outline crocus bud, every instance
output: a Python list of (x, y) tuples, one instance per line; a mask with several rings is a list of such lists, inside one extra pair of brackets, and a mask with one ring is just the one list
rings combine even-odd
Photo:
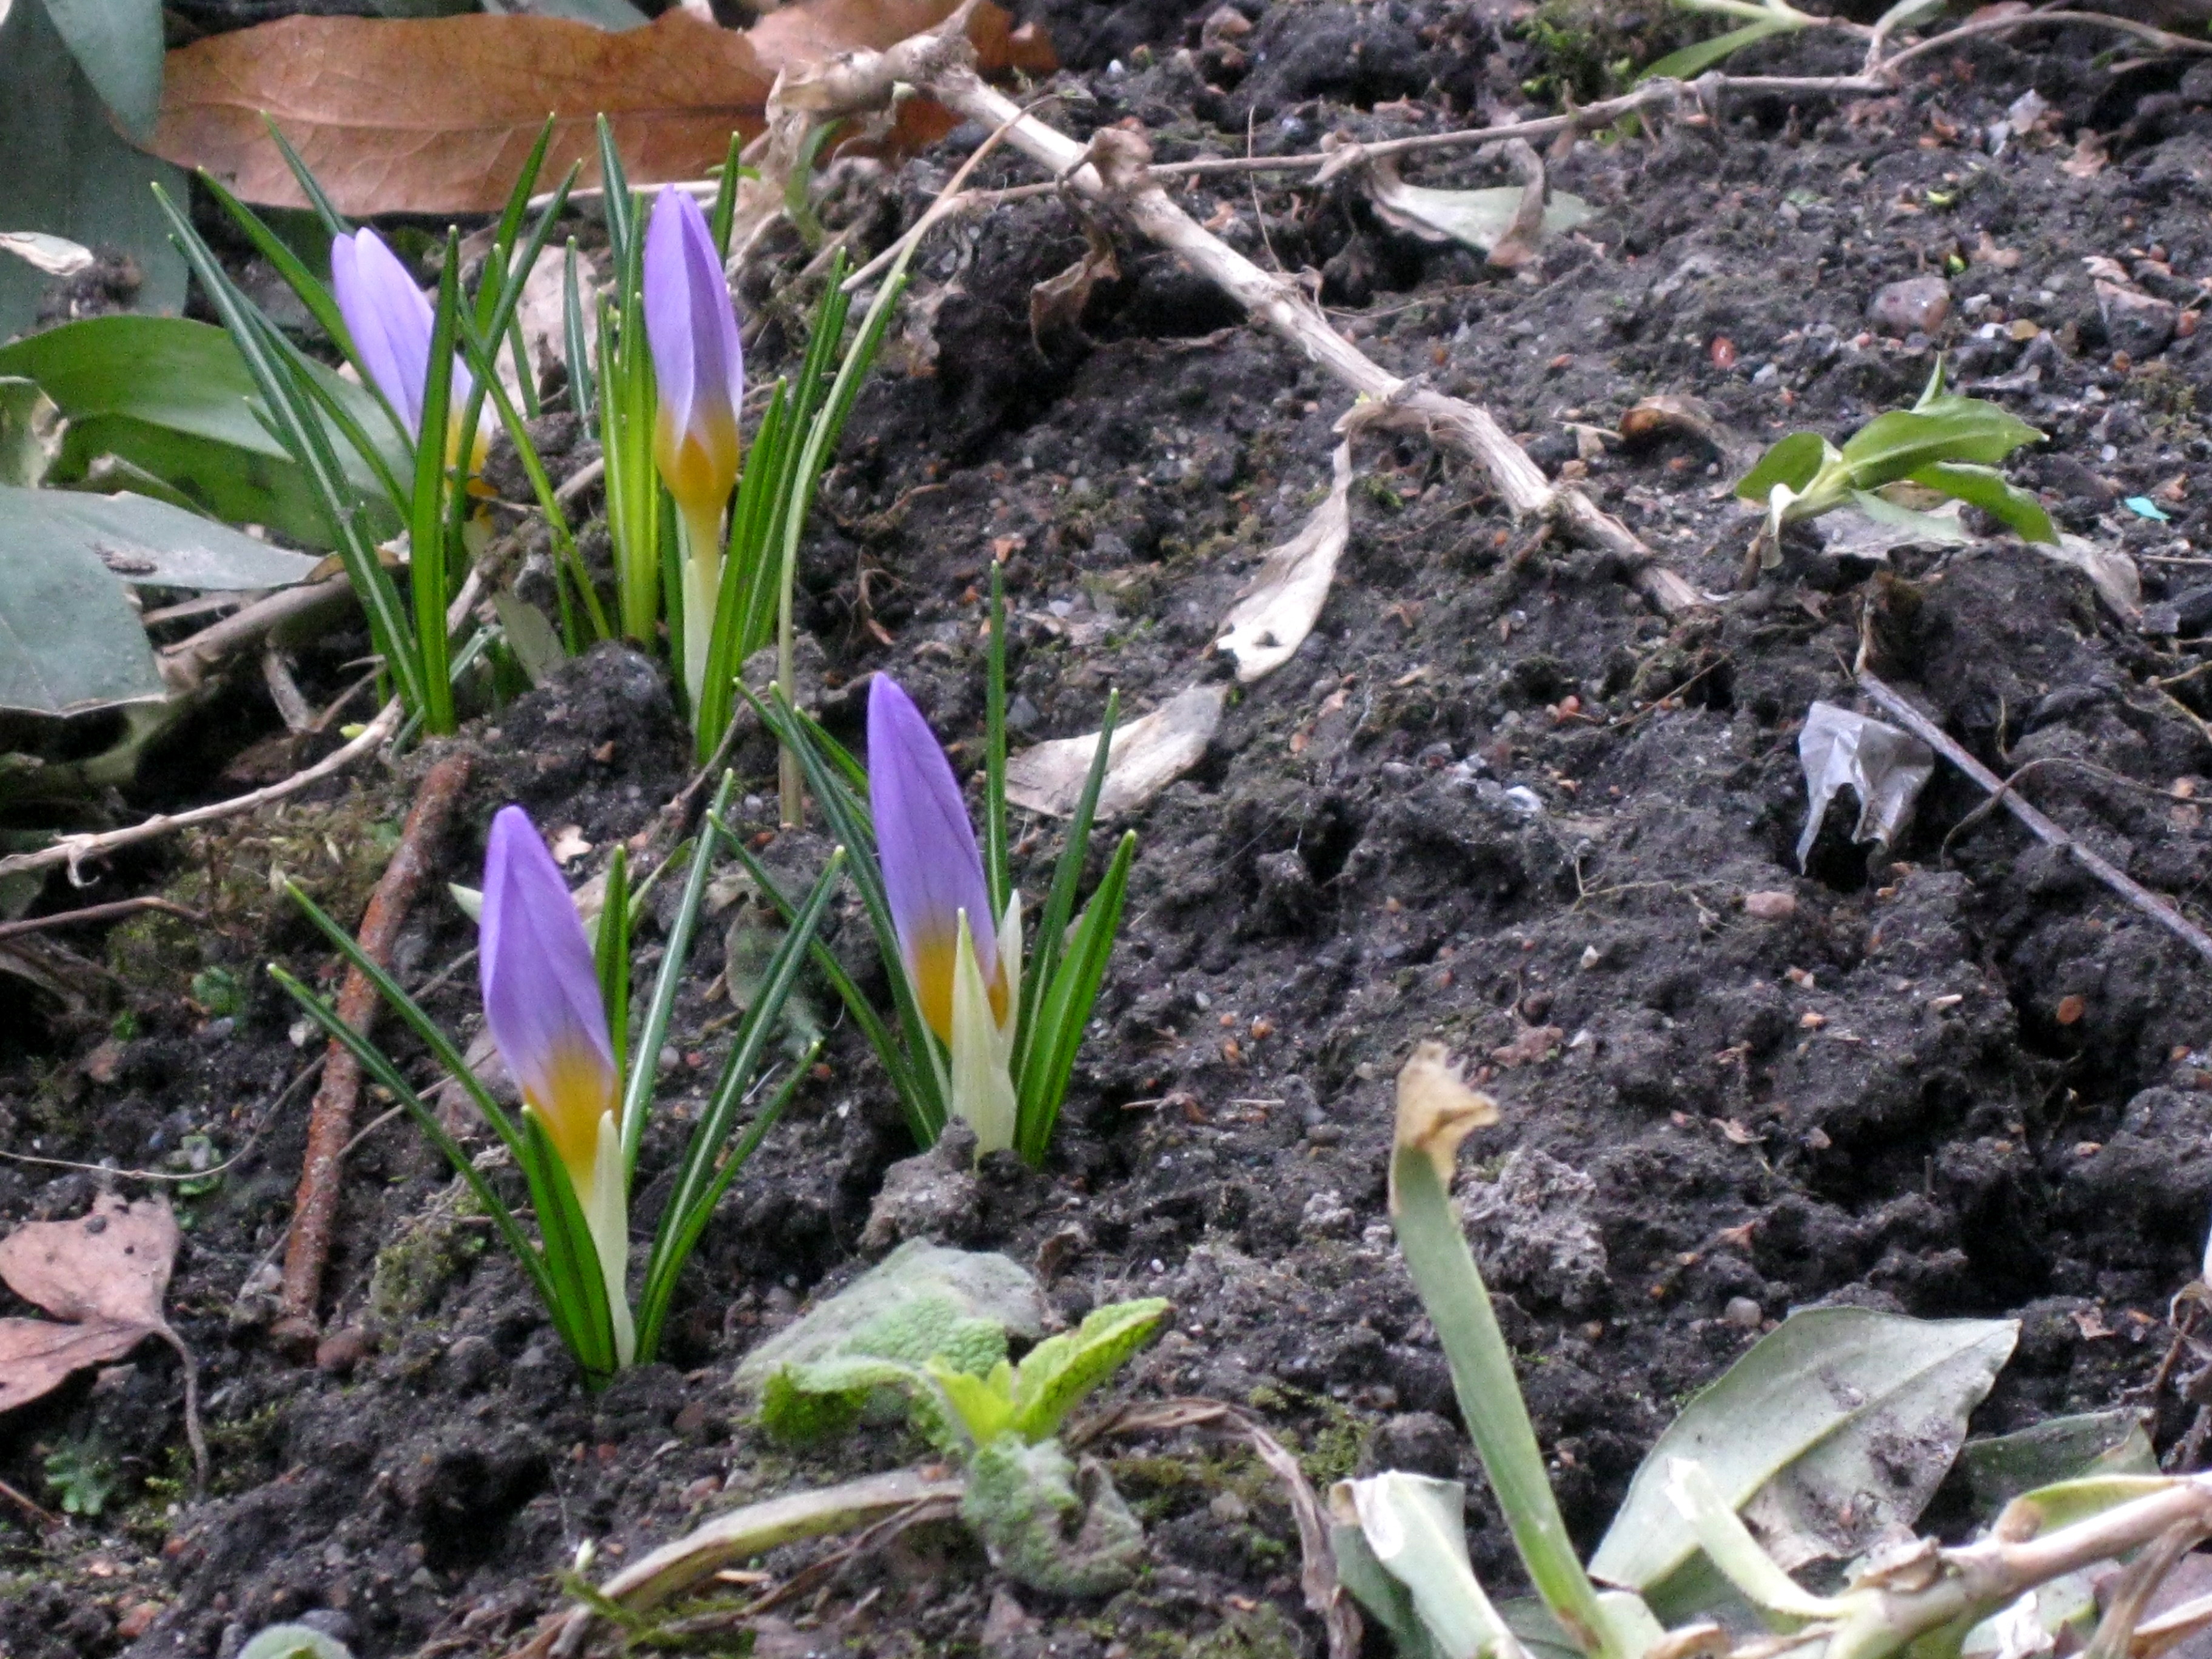
[(564, 879), (526, 812), (510, 805), (495, 817), (487, 852), (479, 939), (480, 981), (487, 1024), (528, 1110), (542, 1123), (569, 1178), (599, 1256), (615, 1321), (621, 1360), (627, 1364), (635, 1345), (624, 1290), (628, 1251), (626, 1170), (617, 1118), (620, 1087), (592, 955)]
[[(926, 1020), (942, 1039), (951, 1040), (953, 976), (960, 921), (965, 915), (973, 931), (990, 916), (990, 903), (977, 842), (951, 767), (925, 720), (908, 696), (887, 675), (878, 673), (872, 681), (867, 720), (868, 784), (878, 857), (908, 974)], [(999, 977), (994, 939), (985, 926), (975, 950), (987, 983)]]
[[(400, 416), (410, 439), (419, 441), (434, 318), (432, 305), (394, 254), (372, 228), (333, 239), (331, 253), (333, 292), (364, 372)], [(447, 460), (459, 459), (459, 428), (473, 382), (458, 358), (453, 364), (448, 418)], [(469, 459), (471, 471), (482, 465), (487, 438), (481, 419)]]
[(684, 592), (687, 684), (696, 707), (720, 575), (722, 514), (738, 476), (742, 454), (738, 417), (744, 390), (742, 354), (729, 288), (703, 214), (690, 194), (672, 187), (663, 189), (651, 213), (643, 255), (642, 290), (647, 333), (658, 385), (653, 458), (678, 507), (687, 546)]

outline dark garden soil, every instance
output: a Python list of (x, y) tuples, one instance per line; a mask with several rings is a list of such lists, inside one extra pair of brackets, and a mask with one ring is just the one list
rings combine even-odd
[[(1809, 702), (1851, 702), (1856, 652), (2030, 797), (2147, 886), (2201, 907), (2212, 863), (2212, 677), (2154, 685), (2206, 659), (2212, 444), (2197, 414), (2212, 276), (2212, 84), (2171, 61), (2093, 68), (2112, 37), (2050, 35), (2030, 49), (1977, 42), (1891, 99), (1739, 99), (1716, 124), (1670, 123), (1553, 159), (1598, 216), (1519, 277), (1394, 235), (1350, 195), (1201, 180), (1182, 198), (1261, 263), (1317, 272), (1334, 320), (1385, 366), (1487, 404), (1717, 601), (1670, 625), (1595, 555), (1532, 543), (1480, 478), (1416, 441), (1362, 444), (1351, 545), (1318, 630), (1272, 676), (1237, 691), (1197, 769), (1139, 811), (1126, 933), (1048, 1168), (990, 1161), (900, 1225), (1042, 1265), (1063, 1315), (1129, 1295), (1164, 1295), (1174, 1329), (1118, 1385), (1128, 1398), (1202, 1393), (1250, 1405), (1317, 1480), (1395, 1464), (1468, 1479), (1477, 1568), (1496, 1589), (1519, 1583), (1383, 1214), (1392, 1077), (1415, 1041), (1439, 1036), (1480, 1069), (1504, 1118), (1472, 1142), (1464, 1184), (1572, 1526), (1594, 1543), (1638, 1459), (1683, 1398), (1792, 1307), (1838, 1300), (1922, 1316), (2007, 1316), (2022, 1322), (1979, 1431), (2135, 1402), (2162, 1449), (2194, 1407), (2144, 1394), (2212, 1209), (2212, 998), (2207, 967), (1939, 765), (1913, 827), (1887, 854), (1832, 816), (1804, 874), (1797, 736)], [(768, 1445), (730, 1386), (737, 1359), (883, 1252), (862, 1243), (885, 1170), (914, 1148), (851, 1028), (724, 1204), (687, 1277), (666, 1362), (583, 1389), (516, 1268), (455, 1208), (454, 1182), (402, 1120), (351, 1154), (319, 1361), (267, 1340), (315, 1048), (258, 969), (329, 960), (269, 892), (283, 868), (356, 917), (423, 760), (108, 869), (88, 898), (165, 888), (213, 923), (156, 916), (114, 928), (103, 950), (118, 981), (76, 1012), (20, 1000), (0, 1076), (0, 1140), (11, 1152), (160, 1168), (186, 1136), (234, 1159), (210, 1191), (175, 1200), (188, 1228), (172, 1316), (200, 1356), (212, 1489), (195, 1501), (179, 1425), (180, 1377), (154, 1345), (0, 1425), (0, 1479), (51, 1501), (43, 1458), (92, 1437), (121, 1484), (99, 1518), (47, 1536), (0, 1504), (0, 1654), (222, 1656), (280, 1618), (310, 1616), (379, 1658), (501, 1651), (562, 1600), (561, 1577), (588, 1540), (596, 1573), (739, 1501), (917, 1455), (895, 1437), (800, 1458)], [(1200, 280), (1143, 246), (1093, 297), (1084, 327), (1042, 353), (1029, 331), (1031, 287), (1085, 245), (1058, 204), (1005, 207), (930, 244), (887, 362), (859, 404), (801, 573), (802, 620), (821, 647), (831, 729), (854, 738), (869, 672), (897, 673), (971, 765), (980, 750), (986, 561), (1006, 562), (1019, 741), (1094, 731), (1109, 684), (1133, 712), (1227, 665), (1200, 655), (1241, 582), (1317, 500), (1346, 397)], [(1114, 1446), (1115, 1480), (1146, 1522), (1150, 1570), (1112, 1601), (1056, 1603), (996, 1586), (976, 1548), (948, 1528), (860, 1565), (819, 1601), (782, 1609), (763, 1651), (1317, 1655), (1279, 1489), (1243, 1452), (1195, 1438)], [(1363, 137), (1457, 126), (1469, 105), (1520, 108), (1602, 59), (1547, 52), (1474, 7), (1254, 3), (1242, 78), (1195, 48), (1200, 14), (1136, 0), (1046, 14), (1079, 88), (1053, 115), (1075, 131), (1133, 118), (1162, 157), (1308, 149), (1342, 128)], [(2178, 645), (2124, 625), (2078, 573), (2008, 538), (1886, 568), (1798, 547), (1755, 590), (1736, 592), (1748, 522), (1723, 495), (1734, 464), (1692, 437), (1635, 450), (1577, 443), (1643, 397), (1686, 395), (1749, 447), (1908, 403), (1944, 350), (1956, 380), (2050, 435), (2014, 465), (2067, 526), (2140, 560), (2147, 598), (2179, 603)], [(657, 670), (604, 649), (459, 740), (481, 756), (440, 875), (473, 881), (493, 811), (532, 811), (594, 850), (643, 830), (684, 781), (688, 754)], [(721, 1052), (726, 929), (749, 952), (757, 924), (725, 909), (690, 963), (663, 1101), (693, 1102)], [(30, 1163), (0, 1164), (0, 1223), (81, 1214), (104, 1177)], [(398, 967), (419, 982), (471, 944), (459, 911), (435, 894), (417, 908)], [(1949, 313), (1924, 332), (1869, 320), (1884, 285), (1932, 276)], [(1795, 74), (1849, 72), (1847, 41), (1770, 43), (1729, 66)], [(749, 831), (772, 827), (770, 754), (740, 752)], [(164, 774), (179, 796), (205, 799), (240, 741)], [(2033, 88), (2046, 129), (1989, 152), (1988, 129)], [(1407, 170), (1429, 185), (1493, 184), (1491, 164), (1445, 155)], [(979, 134), (909, 165), (911, 213)], [(1048, 822), (1018, 826), (1033, 892), (1057, 850)], [(665, 1119), (645, 1150), (642, 1225), (675, 1142)], [(431, 1005), (473, 1031), (472, 968)], [(788, 835), (768, 855), (799, 871), (826, 849)], [(2076, 129), (2103, 134), (2110, 160), (2076, 161)], [(868, 960), (865, 923), (843, 917), (841, 949)], [(763, 380), (782, 348), (771, 325), (755, 354)]]

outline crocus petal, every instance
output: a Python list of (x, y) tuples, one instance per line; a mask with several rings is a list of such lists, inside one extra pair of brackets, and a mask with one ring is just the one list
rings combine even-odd
[(744, 391), (742, 351), (727, 283), (703, 214), (690, 194), (669, 186), (657, 198), (647, 231), (642, 279), (647, 336), (655, 368), (658, 403), (655, 426), (655, 460), (673, 495), (695, 512), (719, 512), (736, 478), (741, 454), (738, 421)]
[(978, 1154), (1009, 1149), (1013, 1145), (1018, 1117), (1017, 1102), (1010, 1075), (1012, 1022), (995, 1007), (975, 948), (975, 936), (963, 912), (957, 926), (955, 969), (952, 976), (950, 1085), (951, 1110), (976, 1132)]
[(604, 1112), (598, 1121), (592, 1182), (588, 1189), (580, 1189), (580, 1203), (600, 1263), (613, 1325), (618, 1364), (627, 1366), (635, 1360), (635, 1324), (625, 1291), (629, 1246), (628, 1232), (626, 1164), (614, 1112)]
[(582, 1200), (586, 1200), (599, 1154), (601, 1118), (616, 1105), (617, 1079), (593, 959), (566, 884), (538, 834), (520, 808), (508, 805), (495, 817), (487, 854), (479, 945), (480, 981), (486, 1018), (495, 1043), (528, 1103), (542, 1119)]
[(419, 437), (428, 356), (434, 320), (432, 306), (398, 258), (372, 228), (333, 239), (331, 259), (334, 296), (353, 339), (362, 368), (401, 416), (411, 437)]
[[(991, 912), (979, 848), (949, 763), (918, 708), (890, 677), (878, 673), (871, 688), (867, 723), (869, 792), (878, 861), (902, 954), (925, 1019), (942, 1040), (951, 1040), (953, 991), (961, 914), (988, 919)], [(1005, 988), (995, 938), (987, 926), (974, 943), (981, 972), (1003, 1018)]]

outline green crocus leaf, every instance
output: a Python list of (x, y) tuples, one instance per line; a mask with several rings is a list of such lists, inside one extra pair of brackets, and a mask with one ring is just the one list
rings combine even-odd
[(1754, 22), (1664, 56), (1643, 70), (1636, 77), (1638, 82), (1662, 77), (1690, 80), (1741, 49), (1781, 33), (1790, 32), (1800, 26), (1779, 18), (1771, 21)]

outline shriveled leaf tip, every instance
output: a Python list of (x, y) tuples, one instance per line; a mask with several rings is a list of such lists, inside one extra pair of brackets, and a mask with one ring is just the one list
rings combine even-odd
[(1468, 1086), (1443, 1043), (1429, 1041), (1419, 1044), (1398, 1075), (1395, 1142), (1399, 1149), (1425, 1152), (1436, 1169), (1440, 1180), (1449, 1185), (1459, 1146), (1470, 1132), (1498, 1121), (1499, 1109), (1492, 1098)]

